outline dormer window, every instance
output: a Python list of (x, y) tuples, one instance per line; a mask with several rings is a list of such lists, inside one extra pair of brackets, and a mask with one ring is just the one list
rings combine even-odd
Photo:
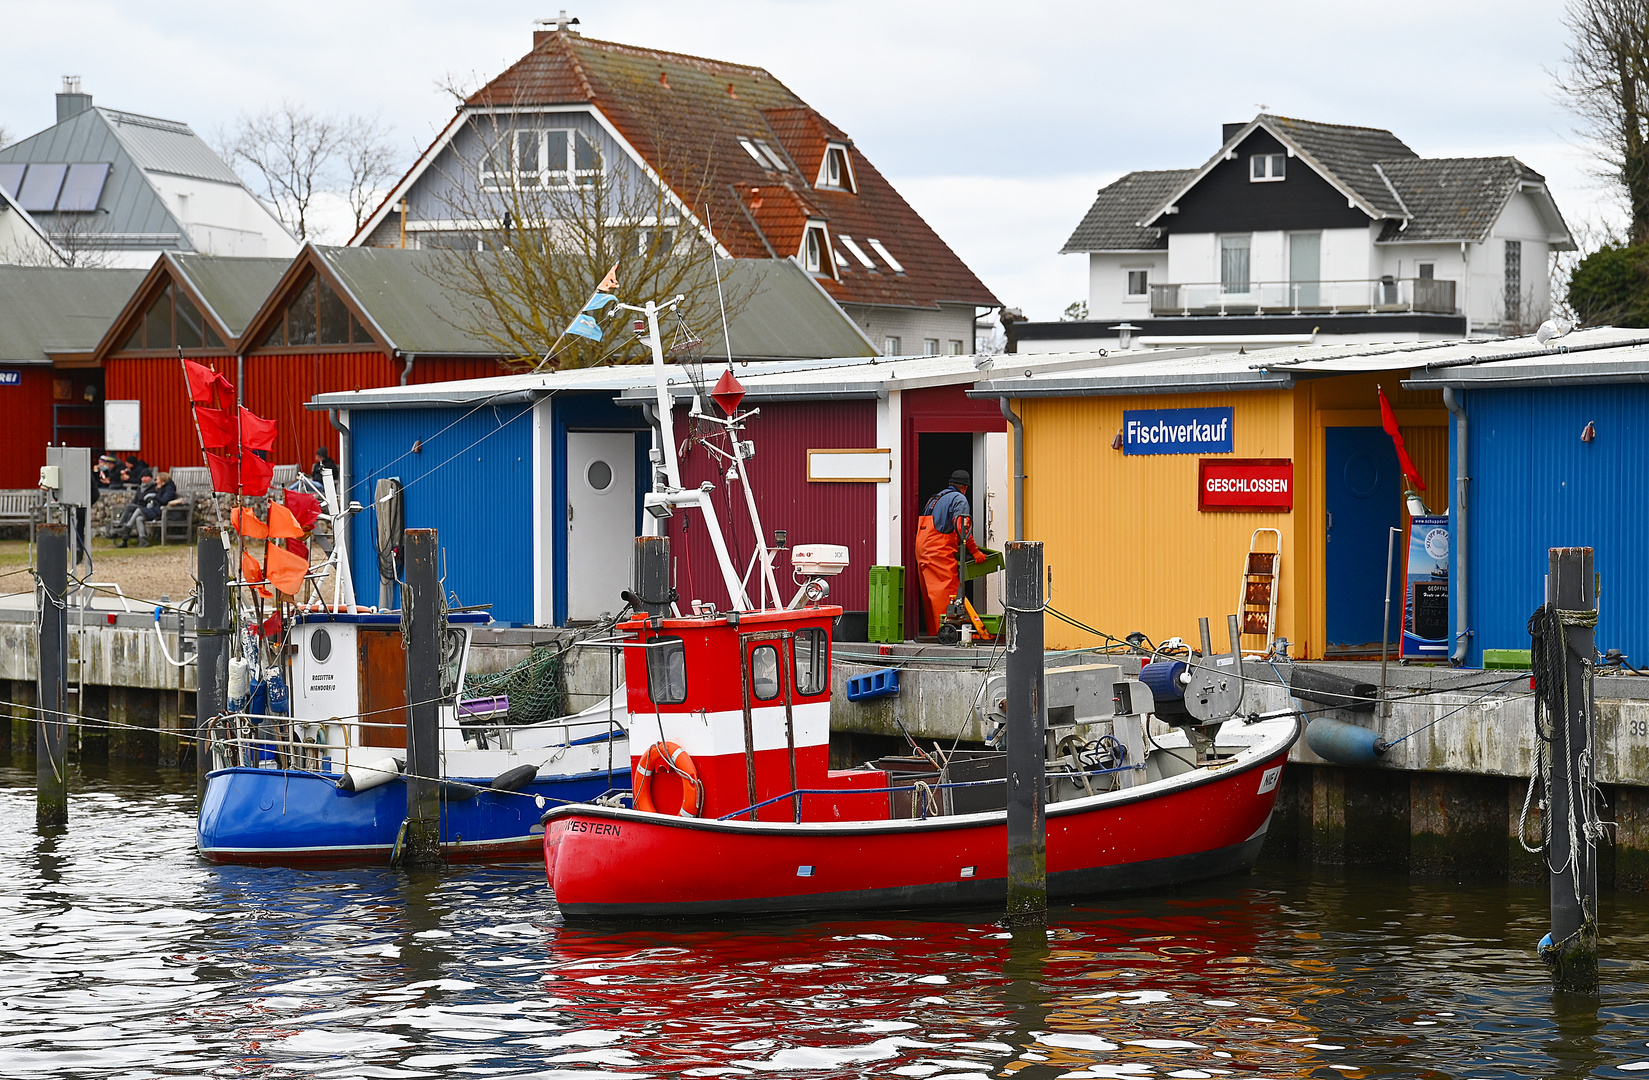
[(803, 247), (803, 268), (811, 273), (824, 273), (824, 253), (828, 246), (824, 228), (810, 225), (805, 232)]
[(1250, 182), (1259, 182), (1280, 181), (1285, 179), (1285, 170), (1286, 154), (1278, 153), (1274, 154), (1256, 154), (1250, 156)]
[(856, 191), (848, 149), (845, 145), (838, 143), (829, 143), (823, 159), (816, 187), (852, 192)]

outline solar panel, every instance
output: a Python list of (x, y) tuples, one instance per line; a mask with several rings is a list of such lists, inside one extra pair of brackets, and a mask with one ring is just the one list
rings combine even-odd
[(68, 172), (56, 205), (57, 211), (80, 211), (87, 212), (96, 210), (110, 170), (110, 163), (75, 163), (68, 167)]
[(26, 166), (22, 163), (0, 163), (0, 189), (12, 198), (16, 197)]
[(64, 164), (45, 164), (35, 163), (30, 165), (25, 175), (17, 198), (23, 209), (30, 212), (54, 210), (68, 166)]

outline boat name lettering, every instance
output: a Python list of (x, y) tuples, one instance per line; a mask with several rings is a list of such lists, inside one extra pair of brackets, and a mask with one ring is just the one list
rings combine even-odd
[(335, 675), (329, 674), (312, 674), (311, 677), (312, 682), (328, 681), (332, 681), (335, 679)]
[(569, 832), (590, 833), (596, 835), (620, 836), (621, 826), (617, 824), (608, 822), (589, 822), (576, 820), (569, 823), (568, 828)]

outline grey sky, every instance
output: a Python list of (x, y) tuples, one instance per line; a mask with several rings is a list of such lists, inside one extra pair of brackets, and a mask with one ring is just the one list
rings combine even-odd
[[(1134, 168), (1191, 167), (1217, 149), (1220, 123), (1251, 118), (1262, 103), (1274, 112), (1317, 120), (1389, 128), (1422, 155), (1513, 154), (1548, 177), (1571, 226), (1618, 219), (1613, 193), (1597, 187), (1550, 85), (1566, 40), (1560, 3), (1391, 0), (1378, 5), (1283, 2), (1025, 3), (774, 0), (715, 2), (570, 0), (586, 35), (764, 66), (846, 131), (1003, 301), (1046, 319), (1086, 293), (1084, 260), (1056, 253), (1100, 184)], [(513, 0), (476, 4), (291, 0), (278, 5), (229, 6), (218, 2), (93, 3), (82, 0), (0, 0), (0, 123), (15, 140), (50, 125), (60, 76), (77, 73), (98, 104), (184, 120), (209, 137), (238, 116), (286, 99), (322, 110), (379, 114), (409, 159), (451, 114), (452, 100), (438, 84), (484, 80), (528, 51), (533, 19), (555, 15), (555, 7)]]

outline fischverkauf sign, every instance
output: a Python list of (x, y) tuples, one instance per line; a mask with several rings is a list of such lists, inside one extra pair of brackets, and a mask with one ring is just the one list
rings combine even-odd
[(1233, 448), (1233, 409), (1229, 407), (1196, 408), (1124, 411), (1124, 450), (1127, 455), (1198, 454), (1231, 453)]

